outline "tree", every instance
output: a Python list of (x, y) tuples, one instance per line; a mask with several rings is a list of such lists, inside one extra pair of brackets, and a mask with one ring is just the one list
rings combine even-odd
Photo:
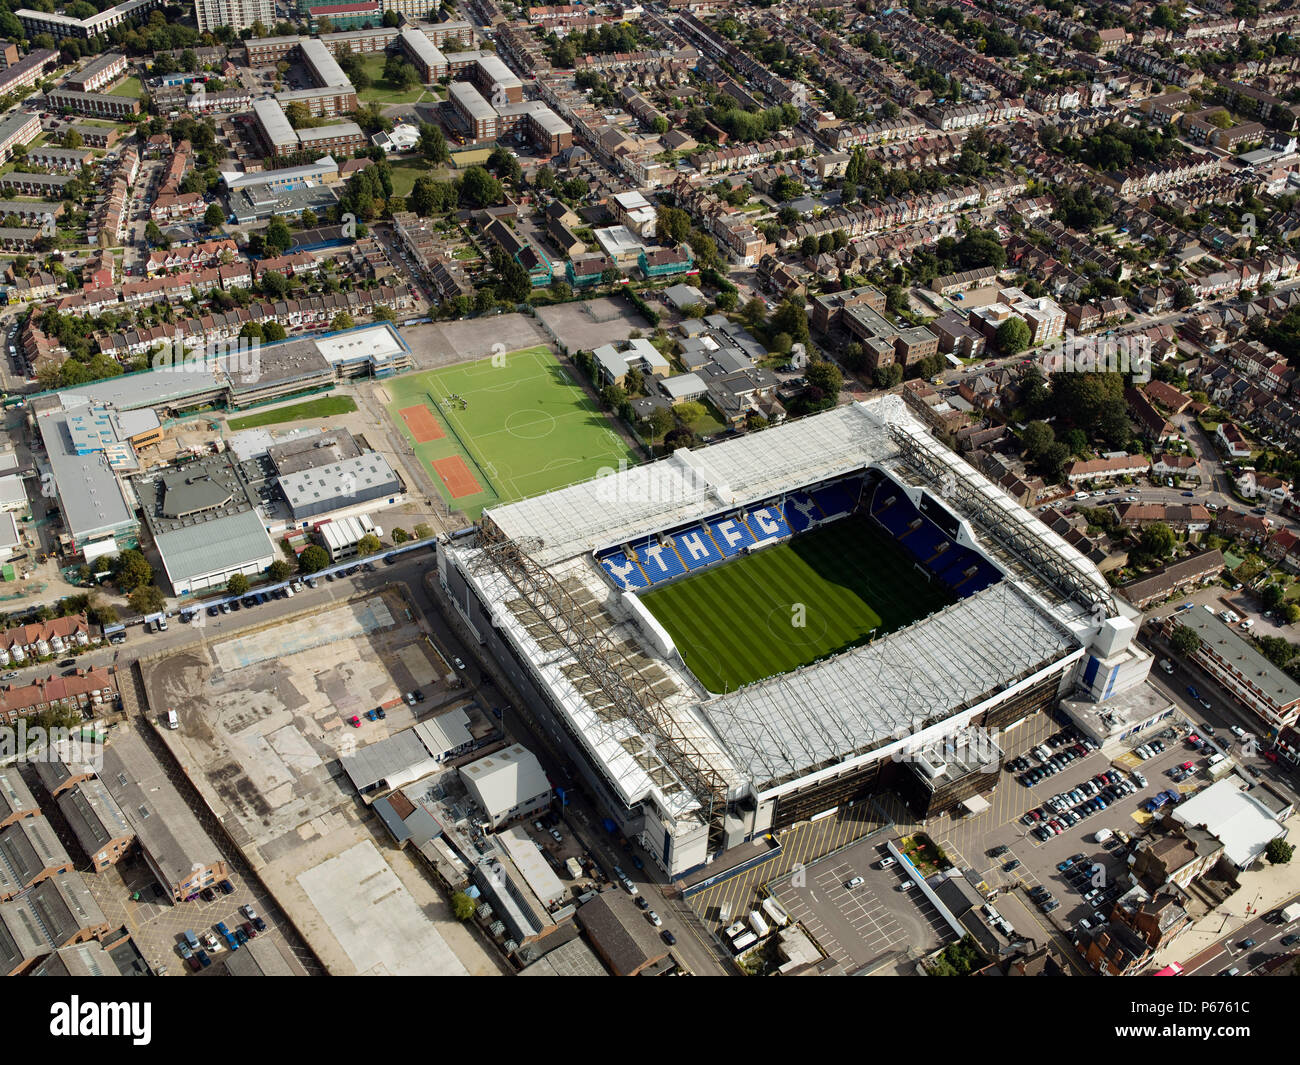
[(664, 438), (663, 445), (666, 452), (671, 453), (680, 448), (693, 448), (699, 446), (700, 440), (693, 430), (687, 427), (679, 427), (668, 432)]
[(466, 171), (460, 185), (460, 198), (469, 206), (480, 208), (497, 202), (502, 197), (502, 187), (500, 181), (492, 176), (486, 169), (480, 166), (470, 166)]
[(473, 918), (478, 907), (472, 898), (460, 890), (452, 894), (451, 901), (453, 912), (457, 919), (463, 922)]
[(1294, 846), (1282, 838), (1275, 838), (1266, 845), (1265, 855), (1271, 864), (1286, 864), (1291, 861), (1294, 851)]
[(264, 237), (264, 246), (268, 255), (276, 256), (284, 254), (293, 243), (293, 238), (286, 222), (282, 217), (273, 215), (269, 222)]
[(228, 580), (226, 586), (228, 594), (235, 596), (241, 596), (247, 594), (249, 587), (249, 582), (247, 577), (241, 573), (235, 573)]
[(843, 385), (842, 373), (834, 363), (824, 360), (809, 363), (805, 375), (809, 385), (820, 389), (833, 403)]
[(1262, 592), (1262, 597), (1265, 604), (1269, 609), (1275, 609), (1282, 603), (1285, 593), (1284, 585), (1274, 582), (1266, 586)]
[(283, 581), (289, 578), (293, 572), (291, 567), (288, 562), (283, 559), (275, 559), (268, 568), (268, 575), (274, 581)]
[(280, 299), (287, 295), (289, 288), (289, 282), (285, 275), (275, 270), (267, 270), (259, 275), (258, 284), (263, 294), (271, 299)]
[(382, 544), (378, 537), (372, 533), (368, 533), (358, 541), (357, 548), (357, 554), (361, 557), (372, 555), (381, 550)]
[(325, 549), (317, 545), (310, 545), (298, 556), (298, 563), (299, 573), (310, 574), (317, 572), (331, 563), (329, 556)]
[(390, 54), (384, 65), (384, 80), (396, 91), (403, 92), (419, 83), (419, 76), (413, 65), (398, 54)]
[(426, 161), (436, 164), (446, 163), (450, 157), (444, 134), (439, 127), (430, 123), (421, 123), (419, 130), (418, 150)]
[(901, 364), (894, 362), (887, 366), (879, 367), (873, 372), (873, 383), (877, 389), (889, 389), (895, 387), (902, 382), (904, 375), (904, 370)]
[(269, 342), (274, 342), (286, 339), (287, 332), (284, 326), (277, 322), (268, 322), (264, 324), (263, 338)]
[(208, 227), (213, 228), (221, 226), (225, 220), (225, 214), (220, 205), (216, 203), (211, 203), (205, 211), (204, 222)]
[(1006, 355), (1015, 355), (1027, 349), (1032, 341), (1032, 335), (1028, 325), (1021, 319), (1013, 316), (1001, 324), (995, 334), (996, 343), (1000, 352)]
[(89, 608), (88, 615), (91, 621), (102, 626), (116, 623), (120, 619), (117, 610), (110, 604), (98, 604)]
[(1042, 421), (1034, 421), (1027, 424), (1021, 435), (1021, 442), (1025, 452), (1031, 459), (1037, 461), (1055, 441), (1055, 433), (1051, 426)]
[(331, 328), (335, 330), (341, 330), (350, 329), (355, 326), (355, 321), (351, 315), (345, 311), (341, 311), (333, 319), (331, 323)]
[(147, 614), (161, 611), (165, 603), (165, 597), (160, 588), (152, 584), (146, 584), (136, 588), (127, 597), (128, 602), (132, 609), (140, 614)]
[(114, 558), (110, 565), (110, 573), (114, 584), (122, 591), (128, 593), (139, 587), (153, 583), (153, 568), (139, 550), (129, 549)]
[(1142, 552), (1149, 557), (1163, 560), (1172, 556), (1176, 547), (1176, 539), (1173, 532), (1168, 525), (1162, 522), (1153, 522), (1144, 528), (1141, 535), (1140, 544)]
[(1175, 628), (1170, 641), (1175, 652), (1184, 657), (1190, 657), (1198, 651), (1200, 646), (1200, 637), (1196, 631), (1185, 625), (1180, 624)]
[(644, 421), (644, 433), (652, 439), (660, 438), (670, 431), (676, 424), (672, 412), (662, 407), (653, 407)]
[(392, 540), (395, 545), (403, 543), (410, 539), (409, 535), (403, 528), (397, 527), (392, 530), (391, 535)]

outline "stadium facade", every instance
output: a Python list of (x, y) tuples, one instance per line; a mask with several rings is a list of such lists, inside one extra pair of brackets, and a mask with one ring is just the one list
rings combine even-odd
[[(886, 396), (667, 458), (486, 511), (474, 533), (439, 544), (439, 583), (469, 628), (514, 684), (624, 834), (635, 836), (671, 878), (681, 877), (742, 842), (879, 791), (896, 789), (923, 815), (951, 808), (996, 781), (998, 751), (973, 760), (932, 754), (976, 726), (995, 737), (1069, 694), (1099, 698), (1146, 675), (1150, 659), (1131, 643), (1137, 626), (1093, 564), (931, 436), (896, 397)], [(756, 551), (852, 513), (866, 516), (898, 541), (927, 579), (945, 581), (956, 601), (911, 624), (795, 669), (727, 692), (711, 693), (694, 677), (668, 633), (639, 600), (638, 592)], [(718, 617), (717, 624), (742, 626), (751, 619)]]

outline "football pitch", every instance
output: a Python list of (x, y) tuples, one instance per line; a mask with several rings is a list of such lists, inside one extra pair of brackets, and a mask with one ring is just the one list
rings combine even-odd
[(955, 601), (955, 596), (942, 584), (928, 580), (895, 542), (864, 518), (855, 515), (642, 595), (643, 602), (671, 635), (691, 671), (712, 692), (727, 691), (790, 670), (866, 641), (871, 634), (884, 635)]
[(604, 467), (618, 469), (621, 462), (635, 466), (640, 460), (547, 348), (539, 346), (448, 368), (386, 380), (389, 416), (430, 471), (449, 505), (476, 520), (484, 507), (528, 497), (595, 476)]

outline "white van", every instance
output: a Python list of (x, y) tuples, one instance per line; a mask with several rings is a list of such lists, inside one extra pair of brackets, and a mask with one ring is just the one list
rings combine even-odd
[(178, 716), (173, 708), (168, 708), (166, 718), (168, 728), (174, 730), (179, 728)]

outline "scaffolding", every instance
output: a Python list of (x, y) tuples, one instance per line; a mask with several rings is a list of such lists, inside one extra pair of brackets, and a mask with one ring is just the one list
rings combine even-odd
[(724, 849), (724, 824), (727, 807), (728, 783), (658, 696), (654, 685), (620, 645), (613, 641), (600, 623), (552, 574), (531, 557), (539, 544), (508, 538), (490, 518), (485, 516), (480, 526), (478, 566), (491, 567), (504, 576), (571, 655), (605, 700), (638, 729), (656, 755), (701, 804), (708, 828), (710, 852), (716, 853)]

